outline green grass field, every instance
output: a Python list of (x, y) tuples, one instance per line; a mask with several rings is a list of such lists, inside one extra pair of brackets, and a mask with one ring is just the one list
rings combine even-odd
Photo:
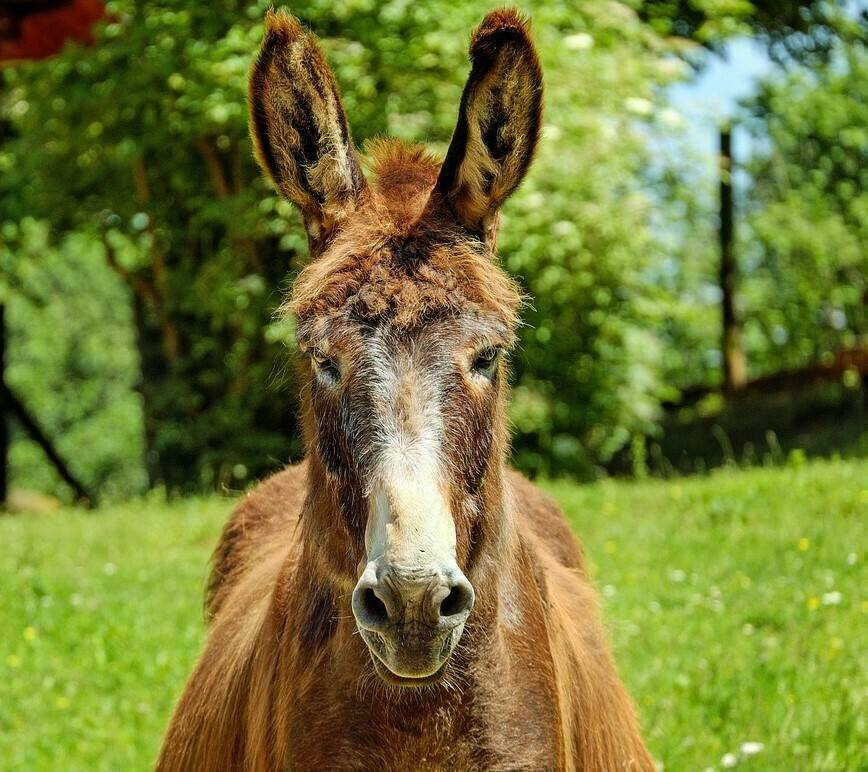
[[(866, 707), (868, 651), (868, 573), (865, 566), (865, 524), (868, 511), (868, 461), (816, 462), (779, 469), (725, 470), (708, 477), (664, 482), (606, 482), (583, 487), (557, 482), (547, 486), (564, 505), (592, 561), (622, 673), (636, 699), (650, 748), (666, 769), (855, 770), (868, 766)], [(150, 768), (173, 703), (196, 656), (203, 634), (200, 600), (209, 555), (232, 501), (210, 498), (171, 503), (145, 501), (94, 512), (63, 511), (51, 516), (0, 517), (0, 766), (4, 769), (133, 770)]]

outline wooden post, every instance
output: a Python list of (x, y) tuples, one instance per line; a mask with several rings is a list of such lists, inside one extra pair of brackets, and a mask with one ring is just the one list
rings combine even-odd
[(747, 378), (746, 361), (742, 347), (741, 330), (735, 307), (735, 299), (737, 280), (737, 268), (734, 244), (734, 226), (732, 181), (733, 163), (731, 144), (731, 129), (723, 128), (720, 134), (720, 243), (721, 255), (719, 280), (722, 297), (722, 346), (724, 381), (724, 390), (729, 393), (737, 391), (743, 387)]
[(6, 398), (5, 377), (5, 307), (0, 303), (0, 508), (4, 505), (7, 499), (8, 491), (8, 461), (9, 439), (9, 426), (8, 422), (9, 406)]

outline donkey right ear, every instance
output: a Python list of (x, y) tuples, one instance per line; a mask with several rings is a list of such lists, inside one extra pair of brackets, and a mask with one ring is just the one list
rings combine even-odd
[(249, 95), (250, 131), (259, 163), (283, 195), (299, 207), (305, 220), (311, 252), (315, 255), (322, 251), (347, 214), (353, 210), (365, 184), (363, 173), (353, 144), (335, 80), (314, 37), (303, 30), (298, 20), (286, 13), (271, 11), (266, 15), (264, 40), (250, 77)]
[(539, 61), (530, 34), (528, 21), (513, 9), (507, 8), (490, 12), (472, 35), (470, 51), (472, 68), (463, 93), (456, 127), (436, 185), (439, 192), (459, 220), (468, 228), (493, 241), (496, 229), (498, 209), (525, 176), (539, 138), (542, 106), (542, 75)]

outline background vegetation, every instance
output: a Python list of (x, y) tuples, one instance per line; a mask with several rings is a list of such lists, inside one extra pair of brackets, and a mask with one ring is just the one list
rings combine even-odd
[[(507, 207), (501, 242), (502, 260), (532, 297), (515, 362), (515, 461), (528, 472), (596, 476), (604, 469), (665, 470), (664, 449), (680, 442), (670, 410), (686, 393), (718, 387), (722, 380), (715, 183), (685, 152), (680, 118), (666, 102), (666, 86), (690, 78), (734, 36), (755, 35), (766, 41), (779, 64), (739, 118), (754, 133), (739, 206), (740, 309), (750, 378), (829, 361), (841, 348), (865, 346), (868, 141), (865, 17), (839, 3), (649, 3), (590, 0), (579, 5), (541, 0), (530, 7), (546, 73), (546, 125), (539, 158), (527, 182)], [(271, 317), (307, 250), (298, 215), (265, 184), (253, 163), (246, 133), (245, 79), (269, 1), (200, 3), (187, 0), (111, 1), (92, 47), (69, 45), (58, 57), (1, 69), (0, 222), (0, 298), (8, 307), (8, 383), (52, 437), (76, 474), (104, 498), (125, 498), (159, 484), (178, 489), (238, 488), (300, 454), (292, 378), (292, 334)], [(305, 0), (292, 8), (321, 38), (339, 80), (357, 143), (382, 133), (429, 142), (442, 151), (449, 139), (466, 71), (466, 36), (491, 3)], [(11, 455), (13, 484), (69, 496), (34, 444), (16, 432)], [(843, 403), (864, 429), (864, 386), (858, 370), (843, 368), (833, 403)], [(699, 404), (699, 418), (720, 412), (724, 402)]]

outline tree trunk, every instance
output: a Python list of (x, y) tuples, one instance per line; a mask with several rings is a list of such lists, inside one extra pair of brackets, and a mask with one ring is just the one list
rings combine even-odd
[(0, 506), (4, 505), (7, 499), (8, 491), (8, 469), (9, 431), (8, 422), (9, 408), (5, 384), (5, 307), (0, 303)]
[(731, 133), (729, 129), (723, 129), (720, 135), (720, 242), (721, 254), (719, 279), (722, 296), (722, 346), (724, 381), (724, 390), (731, 393), (740, 390), (747, 381), (747, 366), (742, 344), (741, 328), (737, 316), (735, 296), (737, 283), (737, 267), (734, 243), (734, 227), (732, 182), (733, 162), (731, 148)]

